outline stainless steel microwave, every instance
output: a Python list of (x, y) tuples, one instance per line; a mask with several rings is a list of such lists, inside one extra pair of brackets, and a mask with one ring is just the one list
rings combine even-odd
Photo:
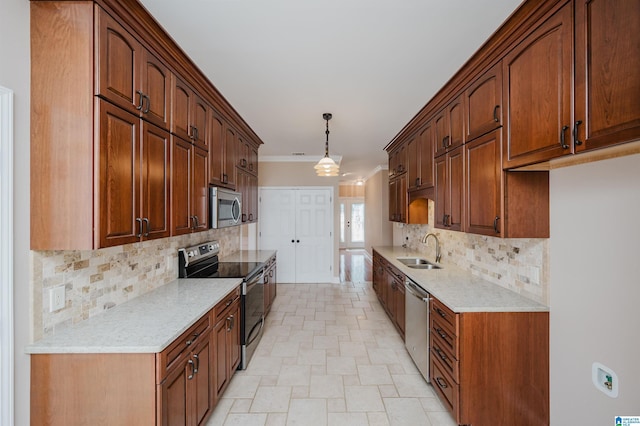
[(210, 205), (210, 220), (211, 228), (222, 228), (241, 224), (241, 214), (242, 194), (228, 189), (217, 187), (210, 187), (209, 199)]

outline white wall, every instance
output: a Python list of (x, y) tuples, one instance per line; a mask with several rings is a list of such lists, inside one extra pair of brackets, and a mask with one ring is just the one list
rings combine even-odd
[[(570, 167), (551, 171), (550, 179), (551, 227), (550, 250), (550, 391), (552, 425), (613, 425), (616, 415), (640, 416), (640, 242), (640, 154), (626, 157)], [(595, 389), (591, 382), (591, 366), (595, 360), (613, 369), (619, 378), (619, 398), (613, 399)]]
[(368, 253), (372, 255), (372, 246), (383, 246), (392, 244), (392, 224), (388, 219), (388, 206), (389, 200), (388, 177), (388, 170), (384, 169), (379, 171), (369, 178), (367, 180), (365, 184), (365, 248)]
[(29, 101), (30, 93), (29, 83), (30, 71), (30, 33), (29, 2), (22, 0), (2, 0), (0, 17), (0, 84), (14, 91), (14, 255), (14, 314), (15, 408), (14, 417), (15, 425), (29, 425), (29, 358), (23, 351), (24, 346), (30, 342), (31, 317), (30, 306), (30, 293), (29, 210), (29, 143), (30, 125), (29, 117), (30, 105)]

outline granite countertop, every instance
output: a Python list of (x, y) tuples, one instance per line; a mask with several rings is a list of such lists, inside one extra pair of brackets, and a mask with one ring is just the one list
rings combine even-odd
[(272, 256), (276, 254), (276, 250), (241, 250), (231, 254), (221, 257), (219, 260), (223, 262), (265, 262)]
[(465, 270), (451, 264), (442, 264), (442, 269), (418, 269), (410, 268), (396, 259), (400, 257), (417, 257), (426, 258), (424, 254), (401, 247), (389, 246), (372, 247), (373, 249), (395, 267), (455, 312), (542, 312), (549, 311), (548, 307), (476, 276)]
[(67, 353), (159, 353), (243, 282), (240, 278), (224, 279), (217, 279), (178, 279), (146, 294), (142, 295), (86, 320), (65, 328), (26, 347), (25, 352), (31, 354)]

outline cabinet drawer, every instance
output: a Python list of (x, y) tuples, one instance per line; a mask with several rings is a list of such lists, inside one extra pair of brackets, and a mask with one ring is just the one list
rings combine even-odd
[(186, 355), (189, 349), (208, 336), (207, 332), (211, 326), (211, 314), (207, 313), (164, 350), (158, 354), (157, 363), (158, 363), (157, 374), (158, 384), (166, 377), (166, 372), (171, 369), (172, 365), (180, 362), (181, 358)]
[(431, 322), (431, 327), (430, 332), (432, 341), (440, 347), (446, 349), (457, 359), (459, 358), (458, 347), (458, 339), (451, 328), (449, 324), (437, 317), (432, 317)]
[(217, 324), (224, 317), (226, 309), (231, 306), (233, 302), (239, 299), (240, 295), (241, 287), (239, 286), (231, 292), (220, 302), (216, 305), (214, 309), (215, 315), (215, 323)]
[(451, 327), (454, 334), (458, 335), (458, 315), (453, 312), (453, 311), (437, 300), (438, 299), (433, 298), (431, 305), (431, 314), (432, 318), (438, 318)]
[(431, 383), (443, 404), (450, 411), (457, 423), (459, 417), (459, 386), (451, 377), (441, 365), (434, 357), (430, 357), (430, 373)]
[(430, 339), (431, 357), (436, 357), (440, 362), (444, 368), (451, 376), (456, 383), (459, 383), (459, 361), (447, 348), (443, 343), (441, 338), (432, 334)]

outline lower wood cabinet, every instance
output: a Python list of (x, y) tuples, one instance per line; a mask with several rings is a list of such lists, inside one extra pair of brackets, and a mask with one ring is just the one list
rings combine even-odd
[(454, 313), (437, 299), (433, 297), (430, 310), (430, 381), (442, 403), (452, 414), (457, 424), (474, 425), (515, 424), (525, 426), (549, 425), (549, 312), (474, 312)]
[(240, 363), (241, 352), (240, 339), (240, 290), (238, 287), (160, 353), (87, 353), (31, 354), (31, 423), (35, 425), (106, 425), (193, 426), (204, 425)]
[(396, 328), (404, 339), (405, 329), (405, 293), (404, 284), (406, 277), (374, 251), (373, 258), (373, 287), (382, 305)]

